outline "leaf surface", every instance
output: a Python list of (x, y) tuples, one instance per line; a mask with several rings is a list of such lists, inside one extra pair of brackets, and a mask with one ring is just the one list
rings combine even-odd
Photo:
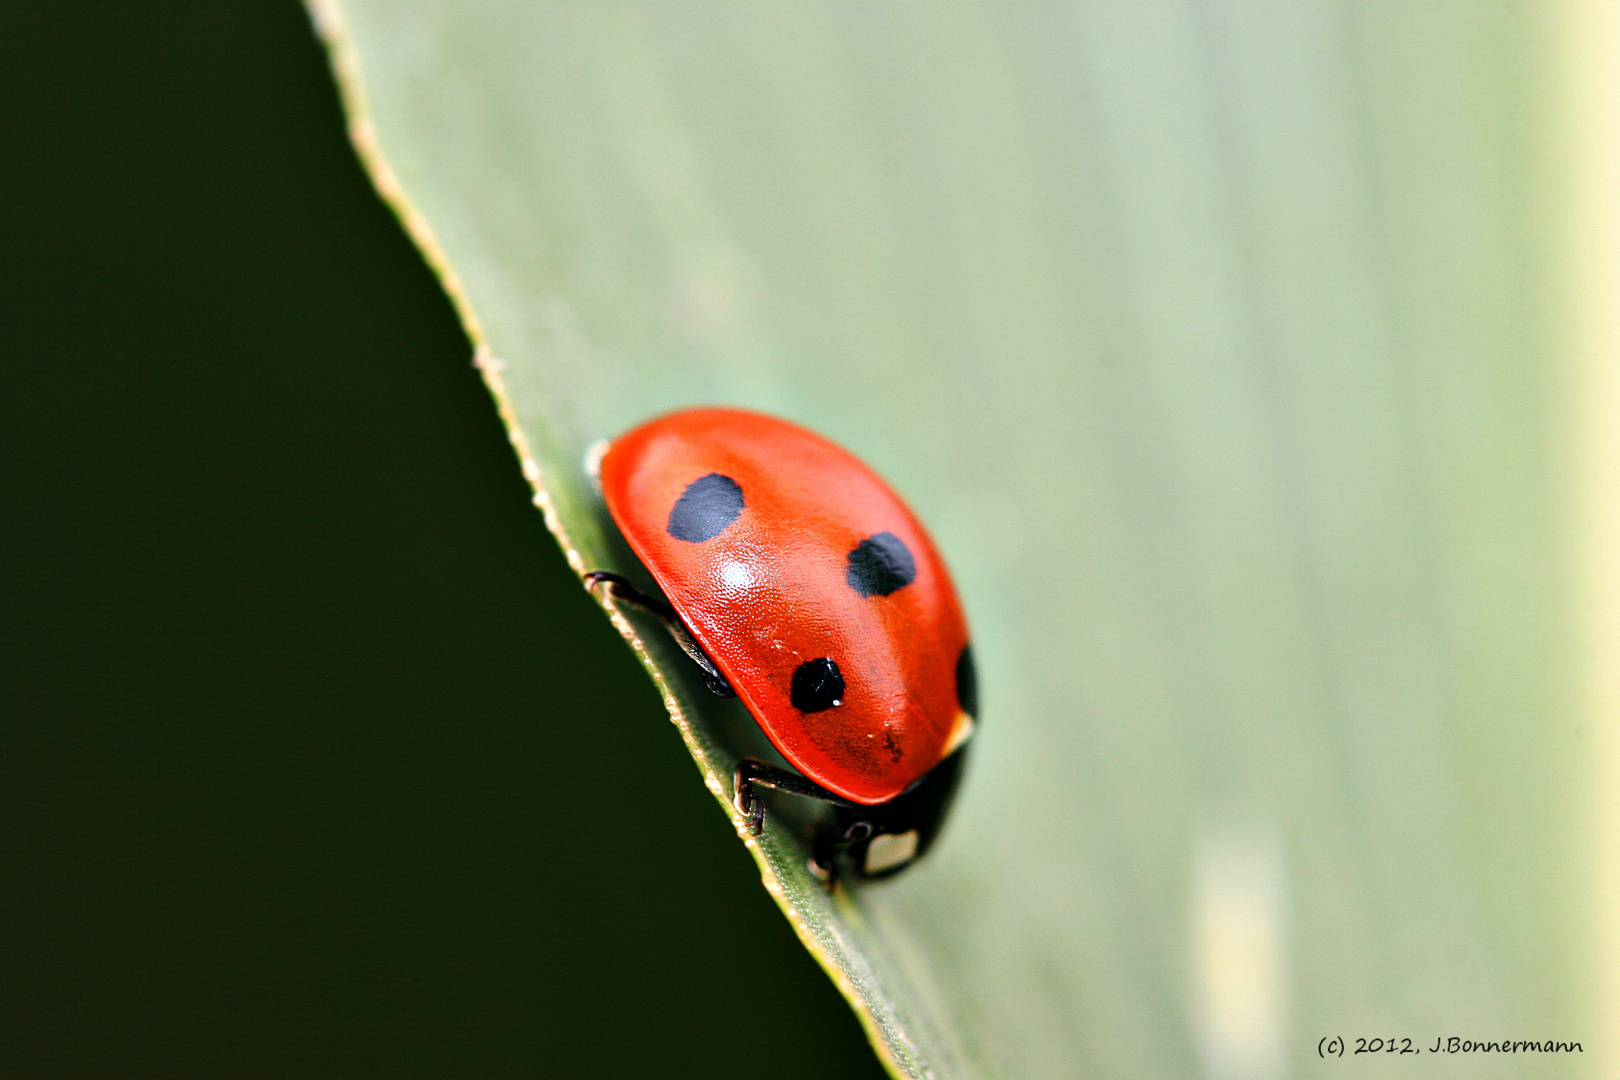
[[(592, 445), (676, 406), (735, 403), (821, 430), (877, 467), (927, 520), (956, 573), (974, 631), (985, 717), (955, 817), (934, 856), (892, 882), (829, 896), (788, 835), (747, 838), (768, 888), (862, 1017), (890, 1069), (905, 1077), (1277, 1076), (1343, 1069), (1319, 1056), (1320, 1039), (1396, 1036), (1426, 1050), (1439, 1036), (1586, 1039), (1588, 1055), (1471, 1057), (1472, 1075), (1553, 1075), (1591, 1065), (1605, 1014), (1598, 988), (1615, 934), (1592, 900), (1607, 824), (1591, 817), (1615, 758), (1610, 698), (1591, 677), (1613, 650), (1584, 596), (1613, 566), (1582, 528), (1609, 505), (1586, 486), (1593, 447), (1579, 418), (1596, 370), (1569, 297), (1593, 272), (1574, 239), (1602, 216), (1580, 193), (1566, 11), (1468, 5), (526, 4), (328, 0), (313, 7), (333, 50), (362, 154), (458, 301), (538, 501), (577, 570), (630, 567), (583, 464)], [(655, 625), (614, 616), (652, 671), (710, 789), (728, 810), (733, 743), (750, 725), (733, 703), (717, 702)], [(1402, 1075), (1460, 1075), (1446, 1054), (1403, 1057)]]

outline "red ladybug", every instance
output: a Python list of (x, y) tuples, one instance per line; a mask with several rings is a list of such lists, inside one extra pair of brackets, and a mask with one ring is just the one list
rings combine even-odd
[(624, 434), (600, 458), (600, 479), (607, 510), (669, 603), (642, 594), (620, 576), (596, 571), (586, 580), (660, 616), (718, 693), (738, 695), (770, 742), (796, 773), (746, 757), (737, 770), (735, 799), (757, 833), (765, 810), (755, 788), (768, 788), (832, 807), (805, 824), (816, 869), (868, 877), (894, 872), (921, 855), (933, 838), (955, 789), (977, 712), (975, 674), (966, 625), (950, 576), (926, 531), (896, 494), (868, 466), (821, 436), (782, 420), (736, 409), (706, 408), (672, 413)]

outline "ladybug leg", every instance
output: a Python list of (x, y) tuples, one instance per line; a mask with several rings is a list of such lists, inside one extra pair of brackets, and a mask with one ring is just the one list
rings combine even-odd
[(827, 790), (800, 775), (768, 765), (755, 759), (746, 758), (739, 762), (734, 777), (734, 802), (736, 807), (747, 819), (750, 834), (757, 836), (762, 831), (766, 809), (754, 790), (755, 786), (781, 791), (785, 793), (813, 799), (842, 807), (857, 807), (858, 805)]
[(831, 853), (818, 850), (808, 857), (806, 865), (811, 875), (826, 886), (829, 891), (836, 890), (840, 882), (837, 860)]
[(672, 607), (662, 600), (643, 593), (622, 576), (608, 572), (594, 571), (583, 575), (587, 589), (595, 593), (598, 586), (603, 586), (607, 594), (615, 600), (641, 609), (657, 617), (677, 644), (701, 669), (706, 684), (712, 692), (721, 697), (734, 697), (734, 692), (722, 673), (695, 640)]
[(836, 890), (841, 882), (841, 855), (854, 845), (870, 839), (874, 832), (874, 825), (868, 820), (857, 820), (846, 828), (836, 840), (826, 836), (818, 836), (816, 844), (807, 862), (807, 867), (812, 875), (825, 884), (829, 890)]
[(584, 578), (587, 589), (595, 594), (599, 586), (605, 586), (607, 593), (615, 599), (649, 612), (662, 620), (673, 621), (677, 618), (673, 609), (665, 601), (642, 592), (635, 588), (624, 576), (604, 571), (594, 571), (585, 573)]

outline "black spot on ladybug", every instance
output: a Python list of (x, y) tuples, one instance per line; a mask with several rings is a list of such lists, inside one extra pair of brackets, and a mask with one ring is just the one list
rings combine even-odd
[(802, 663), (795, 671), (791, 683), (790, 697), (792, 705), (801, 712), (808, 713), (823, 711), (841, 704), (845, 689), (845, 682), (835, 662), (829, 658), (820, 658)]
[(963, 647), (958, 659), (955, 670), (956, 693), (959, 706), (971, 716), (977, 719), (978, 711), (978, 699), (976, 671), (970, 643)]
[(676, 539), (694, 543), (707, 541), (719, 535), (740, 515), (745, 505), (742, 489), (733, 479), (718, 473), (710, 473), (688, 485), (671, 510), (666, 531)]
[(846, 577), (851, 588), (863, 597), (886, 596), (911, 583), (916, 577), (916, 565), (913, 555), (903, 541), (892, 533), (884, 531), (864, 539), (849, 553)]
[(885, 729), (883, 737), (884, 746), (893, 762), (898, 763), (903, 755), (901, 746), (892, 731)]

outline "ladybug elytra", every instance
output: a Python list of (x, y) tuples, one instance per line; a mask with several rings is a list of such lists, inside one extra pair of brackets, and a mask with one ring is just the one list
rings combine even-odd
[(787, 421), (741, 410), (704, 408), (676, 412), (642, 425), (613, 442), (600, 459), (600, 484), (608, 512), (669, 603), (644, 595), (618, 574), (587, 574), (588, 584), (659, 615), (717, 693), (737, 695), (789, 769), (745, 757), (735, 776), (735, 801), (757, 834), (765, 814), (760, 788), (828, 807), (806, 826), (815, 871), (869, 878), (895, 872), (918, 858), (932, 842), (957, 785), (977, 712), (976, 680), (966, 624), (949, 573), (926, 531), (898, 496), (868, 466), (826, 439)]

